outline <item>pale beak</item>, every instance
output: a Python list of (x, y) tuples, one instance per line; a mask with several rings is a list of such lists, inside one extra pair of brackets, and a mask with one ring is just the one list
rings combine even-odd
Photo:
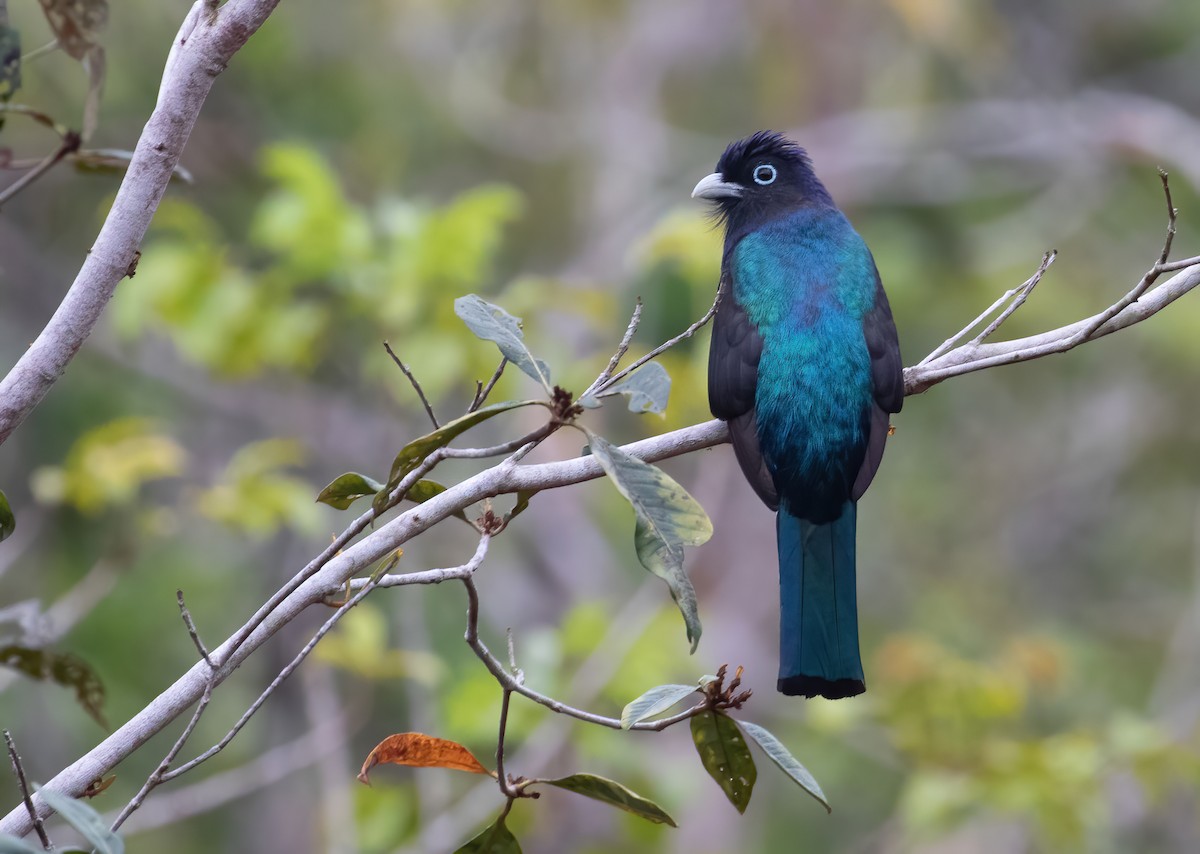
[(721, 173), (713, 173), (700, 180), (691, 193), (692, 198), (715, 200), (740, 197), (744, 191), (744, 187), (739, 184), (725, 181)]

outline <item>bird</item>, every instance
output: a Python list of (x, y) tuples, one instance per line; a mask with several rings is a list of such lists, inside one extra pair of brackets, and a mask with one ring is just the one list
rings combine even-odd
[(874, 478), (891, 431), (890, 415), (901, 411), (904, 389), (898, 334), (872, 253), (815, 174), (808, 152), (794, 141), (775, 131), (760, 131), (727, 146), (714, 172), (698, 181), (691, 196), (710, 202), (725, 235), (720, 280), (709, 355), (708, 396), (712, 415), (726, 422), (736, 458), (751, 487), (776, 516), (780, 598), (780, 662), (776, 689), (784, 695), (838, 699), (861, 694), (867, 689), (859, 650), (856, 581), (856, 504)]

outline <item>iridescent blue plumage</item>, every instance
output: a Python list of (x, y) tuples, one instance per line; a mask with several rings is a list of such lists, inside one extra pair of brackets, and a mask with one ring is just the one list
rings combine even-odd
[(804, 150), (777, 134), (762, 132), (730, 145), (718, 164), (718, 172), (701, 181), (693, 195), (714, 200), (727, 229), (721, 282), (723, 298), (715, 320), (709, 370), (709, 403), (715, 415), (728, 421), (736, 455), (752, 486), (768, 506), (779, 511), (777, 522), (781, 602), (781, 663), (778, 687), (783, 693), (836, 698), (856, 694), (865, 689), (858, 647), (855, 590), (855, 503), (870, 483), (881, 459), (890, 413), (899, 411), (903, 396), (900, 355), (894, 323), (870, 252), (816, 177)]

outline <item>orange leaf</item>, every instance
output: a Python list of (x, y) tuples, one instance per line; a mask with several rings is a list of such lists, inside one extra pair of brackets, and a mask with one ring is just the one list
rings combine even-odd
[(393, 734), (378, 744), (371, 752), (364, 763), (358, 777), (360, 781), (369, 785), (368, 772), (378, 764), (394, 764), (421, 767), (441, 767), (492, 776), (496, 776), (481, 764), (467, 748), (455, 742), (419, 733)]

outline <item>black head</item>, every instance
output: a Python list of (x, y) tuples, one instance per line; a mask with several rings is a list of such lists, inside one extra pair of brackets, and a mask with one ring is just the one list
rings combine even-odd
[(751, 228), (775, 217), (805, 205), (832, 206), (833, 202), (828, 192), (814, 174), (811, 161), (804, 149), (781, 134), (773, 131), (761, 131), (730, 144), (719, 159), (716, 172), (702, 179), (693, 190), (692, 197), (713, 201), (718, 217), (728, 225), (730, 233)]

